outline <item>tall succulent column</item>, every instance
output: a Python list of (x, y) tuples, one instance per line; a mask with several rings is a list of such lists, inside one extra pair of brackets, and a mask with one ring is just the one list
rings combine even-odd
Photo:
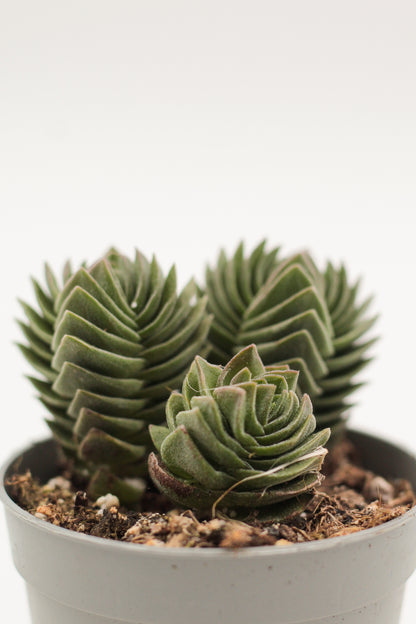
[(280, 519), (305, 507), (312, 495), (312, 489), (322, 481), (319, 472), (326, 451), (323, 447), (329, 438), (330, 430), (326, 429), (315, 433), (315, 420), (310, 399), (306, 394), (299, 399), (295, 391), (298, 373), (285, 366), (265, 368), (254, 344), (242, 349), (225, 367), (210, 364), (200, 356), (196, 357), (184, 381), (181, 393), (173, 392), (166, 406), (167, 426), (151, 425), (150, 432), (159, 455), (152, 453), (149, 457), (150, 475), (159, 489), (180, 505), (206, 511), (215, 505), (239, 516)]
[(149, 448), (148, 422), (157, 423), (164, 419), (165, 403), (171, 390), (180, 386), (189, 365), (196, 354), (204, 351), (211, 318), (206, 312), (206, 298), (200, 296), (194, 304), (195, 286), (191, 282), (178, 296), (174, 266), (165, 278), (155, 258), (150, 262), (138, 251), (132, 261), (112, 248), (105, 256), (90, 267), (82, 266), (74, 273), (67, 262), (61, 286), (50, 268), (46, 265), (46, 290), (33, 280), (39, 311), (22, 302), (27, 322), (20, 324), (27, 341), (27, 345), (20, 345), (23, 353), (42, 378), (30, 378), (49, 413), (48, 425), (66, 453), (75, 457), (90, 473), (90, 489), (93, 496), (112, 490), (125, 502), (131, 502), (140, 497), (143, 484), (135, 479), (147, 473), (146, 460)]
[(357, 304), (358, 285), (349, 286), (344, 266), (338, 272), (329, 263), (325, 273), (320, 272), (308, 253), (303, 252), (286, 259), (277, 259), (275, 250), (267, 254), (263, 243), (247, 258), (241, 244), (231, 259), (221, 252), (216, 268), (207, 268), (206, 286), (209, 310), (215, 315), (209, 337), (213, 346), (211, 356), (215, 362), (225, 364), (229, 358), (247, 344), (256, 343), (265, 365), (286, 364), (300, 372), (299, 383), (300, 391), (308, 393), (313, 398), (318, 427), (342, 423), (344, 412), (350, 405), (344, 400), (358, 387), (353, 378), (368, 362), (364, 355), (373, 341), (360, 342), (360, 338), (370, 329), (376, 319), (364, 317), (368, 303)]
[(372, 327), (376, 320), (376, 316), (370, 317), (366, 315), (368, 309), (372, 301), (371, 296), (359, 303), (358, 299), (359, 281), (353, 284), (349, 284), (346, 270), (343, 264), (337, 269), (328, 261), (324, 275), (324, 286), (325, 299), (331, 319), (333, 331), (332, 341), (333, 345), (333, 354), (326, 358), (327, 374), (319, 381), (321, 392), (314, 397), (314, 405), (320, 424), (331, 424), (342, 418), (344, 411), (353, 406), (349, 398), (362, 384), (355, 381), (356, 376), (372, 360), (367, 354), (371, 346), (376, 342), (376, 338), (361, 340)]

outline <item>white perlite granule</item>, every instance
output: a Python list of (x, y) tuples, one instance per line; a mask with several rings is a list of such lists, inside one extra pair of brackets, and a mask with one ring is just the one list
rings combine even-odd
[(102, 510), (110, 509), (111, 507), (115, 507), (119, 508), (120, 507), (120, 503), (118, 497), (110, 493), (108, 493), (105, 495), (100, 497), (95, 501), (94, 506), (99, 507), (101, 511)]
[(58, 477), (51, 478), (43, 487), (43, 489), (47, 491), (51, 490), (51, 491), (55, 489), (55, 488), (59, 488), (70, 491), (69, 490), (71, 489), (71, 484), (69, 480), (61, 476), (56, 476)]

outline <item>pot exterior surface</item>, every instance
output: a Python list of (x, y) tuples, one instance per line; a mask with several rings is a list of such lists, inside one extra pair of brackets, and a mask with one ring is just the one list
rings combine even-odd
[[(86, 624), (122, 624), (122, 620), (100, 616), (77, 610), (57, 602), (45, 596), (27, 584), (27, 589), (33, 624)], [(302, 624), (347, 624), (399, 624), (401, 607), (403, 596), (403, 587), (397, 591), (374, 604), (366, 605), (354, 611), (316, 620), (304, 622)], [(218, 624), (226, 624), (223, 619)], [(143, 622), (137, 622), (134, 624), (146, 624)], [(280, 624), (281, 619), (274, 620)], [(226, 621), (232, 623), (233, 619)]]
[[(261, 547), (229, 552), (219, 549), (168, 549), (127, 544), (86, 536), (52, 526), (20, 509), (4, 495), (13, 555), (17, 568), (27, 583), (34, 624), (119, 624), (127, 622), (131, 624), (211, 624), (215, 622), (222, 624), (341, 624), (398, 624), (403, 587), (416, 565), (416, 514), (414, 509), (397, 519), (375, 528), (343, 537), (284, 547)], [(364, 445), (371, 442), (369, 467), (378, 445), (383, 454), (385, 476), (402, 476), (416, 482), (416, 458), (393, 446), (363, 434), (354, 434), (354, 442)], [(38, 462), (52, 452), (51, 441), (30, 450)]]

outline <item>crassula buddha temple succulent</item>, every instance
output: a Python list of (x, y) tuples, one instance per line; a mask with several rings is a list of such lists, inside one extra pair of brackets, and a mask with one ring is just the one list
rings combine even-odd
[(157, 487), (177, 504), (208, 512), (212, 505), (246, 519), (256, 509), (258, 517), (278, 519), (305, 507), (313, 489), (321, 481), (320, 468), (326, 452), (323, 447), (329, 438), (330, 429), (316, 431), (310, 398), (304, 394), (300, 399), (296, 393), (298, 373), (285, 365), (265, 367), (254, 344), (238, 352), (225, 367), (211, 364), (197, 355), (183, 383), (182, 392), (172, 392), (166, 407), (167, 426), (150, 425), (150, 433), (158, 453), (149, 455), (149, 472)]
[(308, 253), (300, 253), (286, 259), (279, 259), (277, 249), (266, 253), (264, 241), (249, 256), (245, 256), (242, 243), (230, 259), (221, 251), (216, 267), (206, 269), (206, 290), (208, 297), (208, 306), (214, 317), (209, 336), (212, 347), (210, 359), (218, 364), (224, 364), (245, 345), (255, 343), (265, 365), (286, 364), (299, 371), (299, 391), (308, 393), (312, 398), (318, 427), (341, 428), (349, 403), (347, 399), (360, 384), (356, 384), (355, 375), (370, 361), (365, 355), (374, 340), (361, 340), (376, 320), (365, 316), (371, 298), (359, 304), (357, 300), (358, 283), (350, 286), (344, 265), (336, 270), (329, 262), (324, 273), (320, 272)]
[(165, 278), (155, 258), (150, 262), (138, 251), (133, 261), (113, 249), (90, 267), (82, 266), (74, 273), (67, 262), (61, 285), (46, 265), (46, 290), (33, 280), (39, 311), (23, 302), (27, 322), (20, 324), (27, 341), (27, 345), (20, 345), (25, 356), (41, 376), (31, 379), (50, 415), (47, 421), (52, 432), (63, 448), (90, 475), (90, 491), (94, 496), (111, 491), (126, 503), (139, 499), (144, 486), (139, 477), (147, 474), (147, 458), (150, 441), (147, 424), (163, 422), (166, 400), (171, 390), (180, 387), (187, 370), (196, 354), (207, 352), (206, 341), (211, 319), (206, 312), (206, 297), (197, 297), (193, 303), (196, 288), (191, 281), (178, 296), (174, 267)]

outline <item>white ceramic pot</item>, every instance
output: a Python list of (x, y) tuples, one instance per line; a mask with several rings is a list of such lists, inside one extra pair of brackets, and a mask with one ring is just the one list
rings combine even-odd
[[(34, 517), (17, 506), (8, 496), (3, 484), (5, 477), (12, 472), (17, 456), (3, 468), (1, 475), (1, 497), (5, 505), (14, 561), (27, 586), (33, 624), (307, 624), (398, 624), (404, 584), (416, 566), (416, 507), (403, 516), (381, 526), (344, 537), (284, 547), (267, 546), (231, 551), (216, 549), (168, 549), (123, 543), (87, 536), (56, 527)], [(385, 476), (408, 478), (416, 488), (416, 457), (380, 439), (353, 431), (349, 435), (363, 452), (366, 466)], [(56, 457), (54, 443), (46, 440), (23, 452), (19, 470), (31, 469), (33, 474), (46, 480), (55, 474)]]

